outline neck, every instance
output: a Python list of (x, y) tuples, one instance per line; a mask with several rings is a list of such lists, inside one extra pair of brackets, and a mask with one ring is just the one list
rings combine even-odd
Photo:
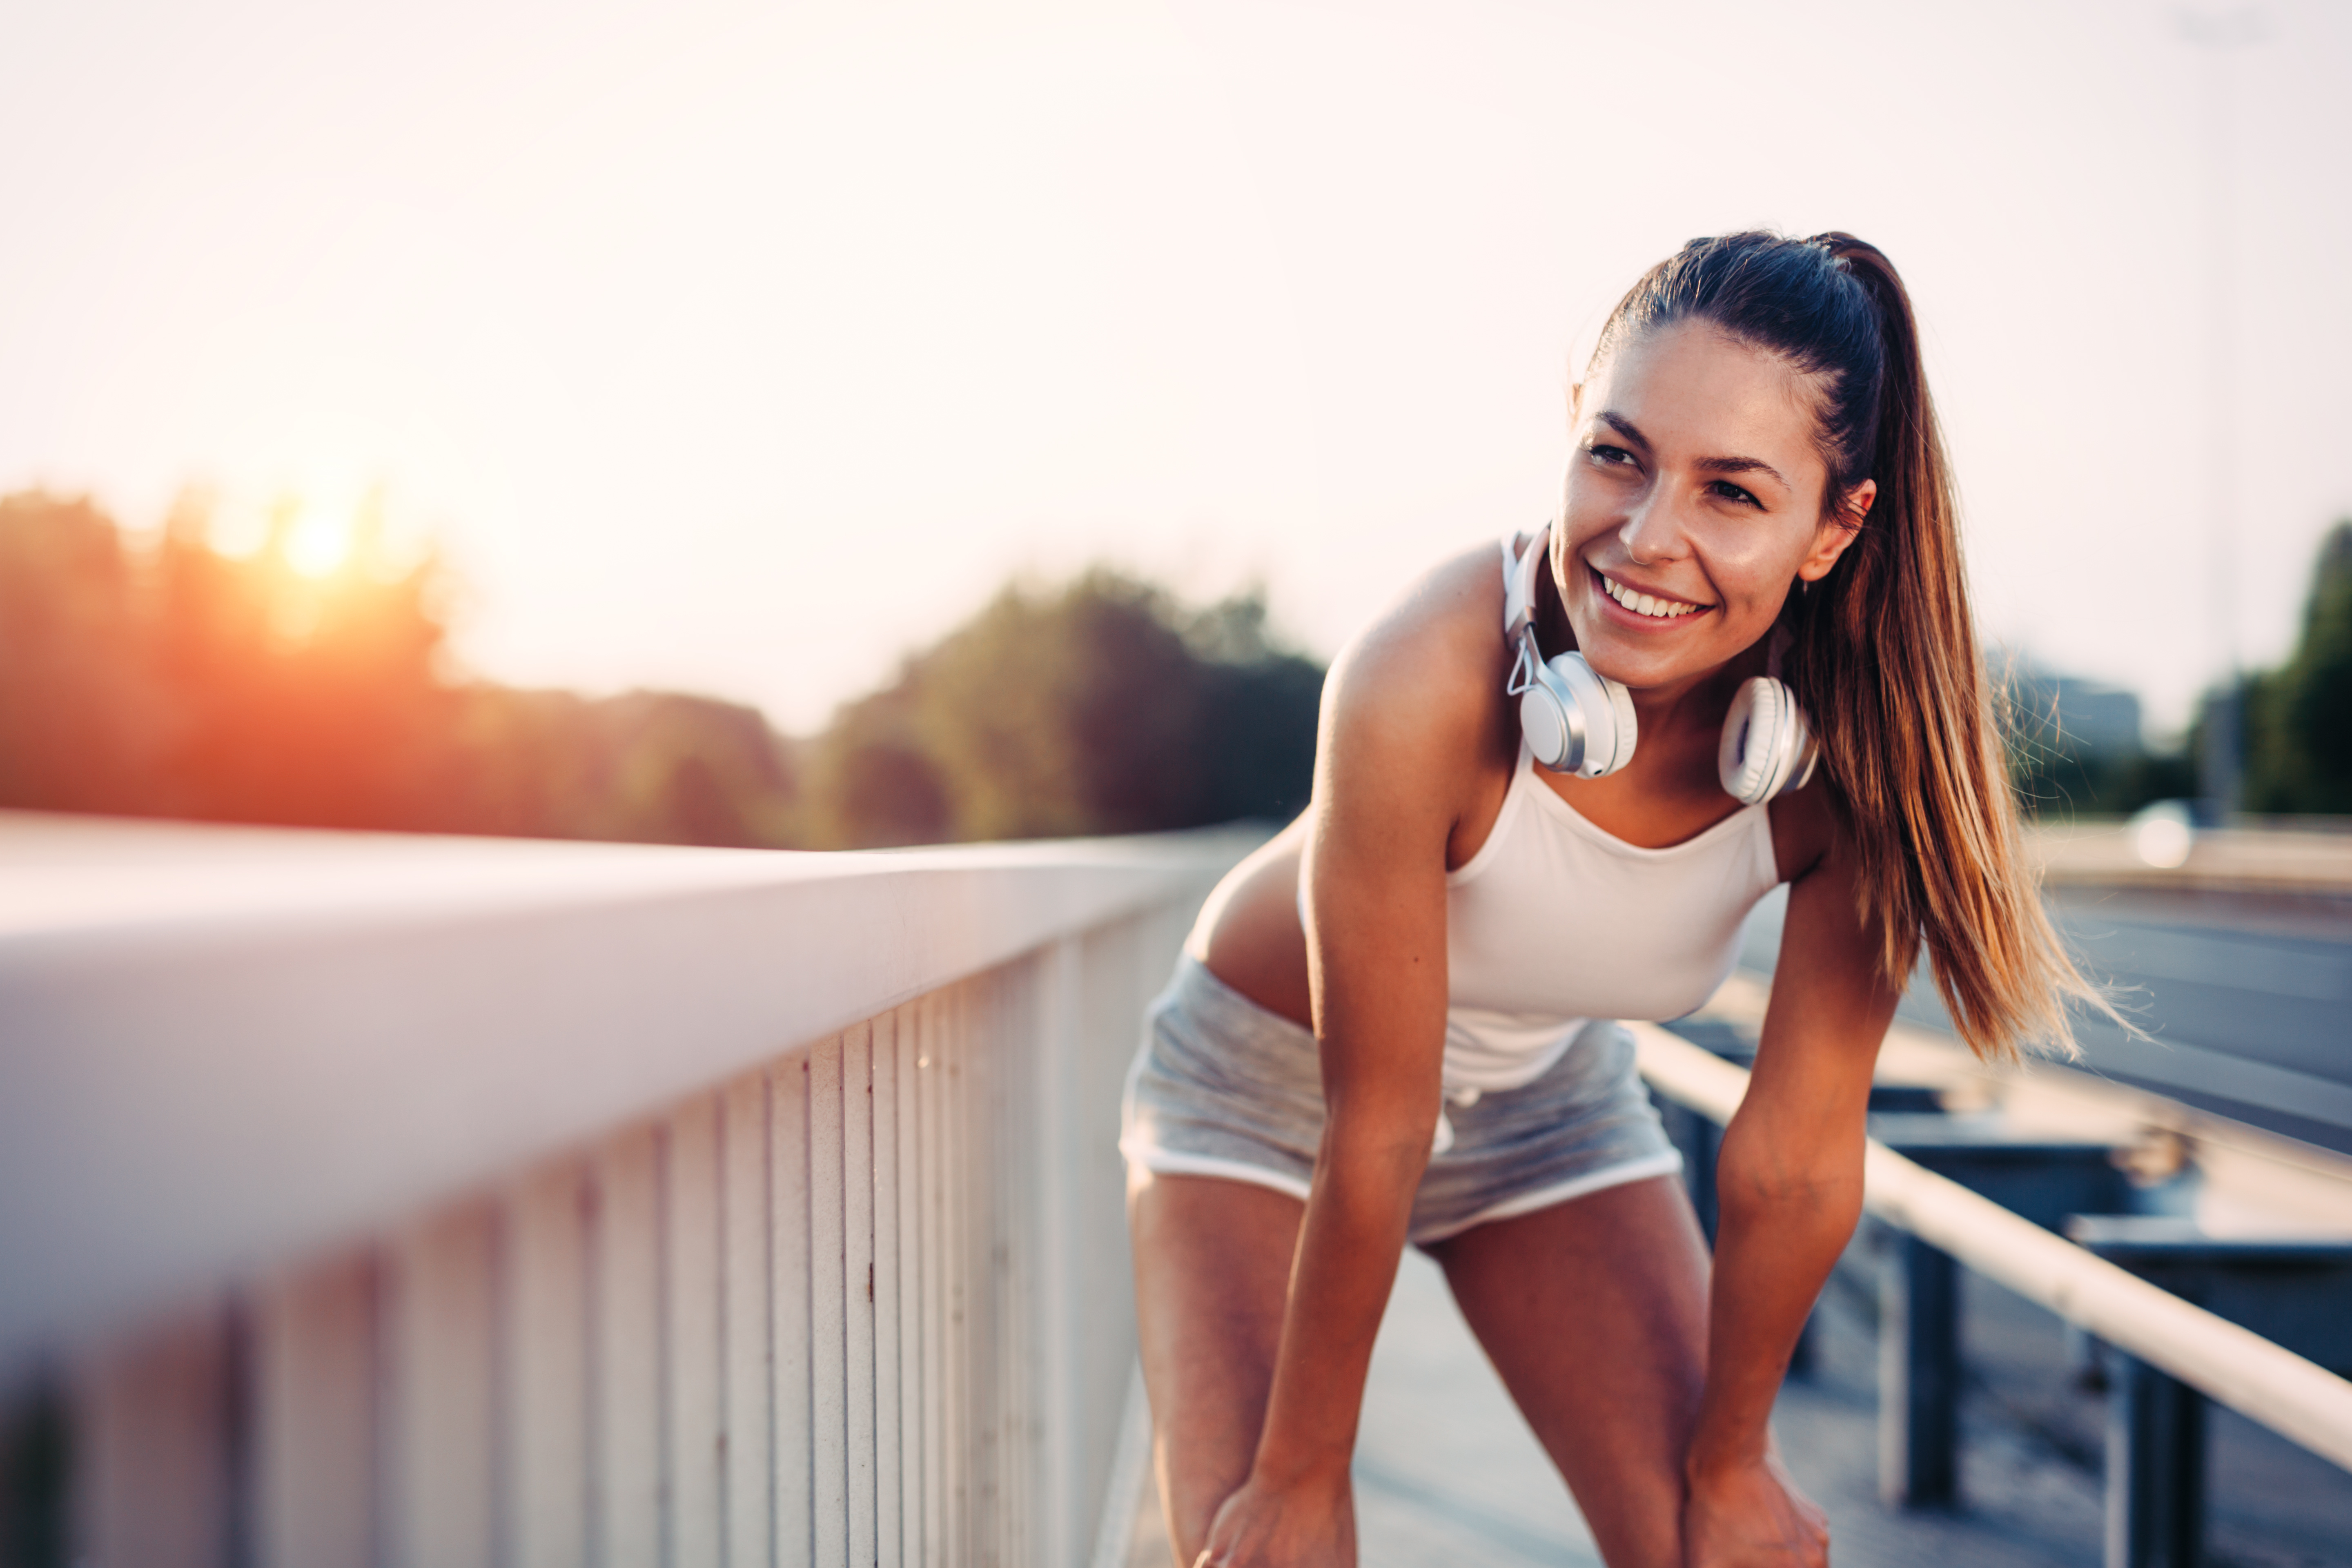
[(1682, 734), (1700, 737), (1710, 752), (1715, 745), (1738, 688), (1751, 675), (1762, 672), (1766, 651), (1760, 643), (1723, 664), (1674, 682), (1654, 687), (1629, 689), (1643, 743)]

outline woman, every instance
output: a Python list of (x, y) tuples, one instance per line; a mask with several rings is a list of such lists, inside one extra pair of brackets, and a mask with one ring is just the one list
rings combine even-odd
[[(1866, 1098), (1875, 1052), (1923, 941), (1961, 1035), (1983, 1055), (2063, 1034), (2063, 1000), (2084, 994), (2023, 869), (1964, 589), (1952, 498), (1904, 285), (1880, 251), (1841, 233), (1801, 241), (1753, 233), (1693, 242), (1645, 275), (1612, 312), (1570, 406), (1574, 445), (1559, 519), (1533, 539), (1478, 547), (1435, 569), (1343, 653), (1326, 685), (1313, 805), (1209, 900), (1131, 1074), (1125, 1127), (1142, 1342), (1162, 1494), (1179, 1563), (1256, 1568), (1355, 1563), (1349, 1464), (1370, 1346), (1406, 1240), (1429, 1250), (1614, 1566), (1824, 1563), (1826, 1521), (1780, 1468), (1767, 1420), (1800, 1326), (1860, 1212)], [(1670, 1018), (1700, 1005), (1729, 971), (1748, 909), (1777, 881), (1791, 887), (1782, 946), (1748, 1096), (1722, 1141), (1713, 1268), (1616, 1018)]]

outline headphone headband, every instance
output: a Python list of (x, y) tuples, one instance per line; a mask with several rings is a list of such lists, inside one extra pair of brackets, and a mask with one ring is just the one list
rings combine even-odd
[(1521, 632), (1531, 625), (1537, 564), (1548, 557), (1549, 523), (1537, 531), (1522, 552), (1515, 559), (1507, 558), (1508, 544), (1506, 541), (1507, 562), (1503, 634), (1507, 644), (1517, 644)]

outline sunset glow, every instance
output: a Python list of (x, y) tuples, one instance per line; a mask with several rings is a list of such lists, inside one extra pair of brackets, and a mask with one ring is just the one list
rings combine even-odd
[(356, 536), (356, 518), (354, 512), (319, 501), (305, 501), (283, 544), (281, 552), (287, 564), (299, 574), (315, 580), (329, 577), (351, 563)]
[[(1640, 269), (1691, 237), (1753, 225), (1854, 231), (1887, 249), (1911, 284), (1969, 510), (1969, 551), (1986, 627), (2068, 668), (2131, 683), (2173, 722), (2212, 668), (2205, 626), (2209, 475), (2201, 460), (2105, 463), (2087, 454), (2224, 451), (2261, 432), (2263, 458), (2231, 477), (2249, 561), (2303, 560), (2352, 496), (2342, 429), (2352, 425), (2352, 296), (2334, 285), (2352, 229), (2333, 107), (2352, 58), (2352, 11), (2306, 0), (2265, 5), (2265, 41), (2235, 52), (2236, 427), (2210, 432), (2180, 380), (2202, 352), (2205, 62), (2161, 8), (2103, 0), (1904, 11), (1847, 0), (1775, 7), (1678, 0), (1639, 21), (1598, 4), (1325, 0), (899, 0), (773, 7), (430, 1), (370, 12), (254, 0), (232, 28), (202, 9), (99, 4), (0, 13), (0, 57), (19, 69), (0, 110), (0, 200), (17, 219), (0, 261), (0, 486), (86, 490), (146, 527), (192, 482), (218, 488), (217, 541), (322, 582), (372, 557), (354, 520), (368, 484), (387, 485), (386, 552), (404, 560), (436, 540), (470, 593), (458, 655), (498, 679), (609, 690), (656, 684), (748, 699), (804, 731), (1020, 574), (1059, 575), (1106, 559), (1203, 598), (1262, 579), (1276, 626), (1328, 656), (1437, 555), (1544, 518), (1564, 464), (1563, 397), (1584, 338)], [(2260, 573), (2244, 571), (2244, 657), (2276, 658), (2295, 616), (2254, 608)], [(1803, 79), (1864, 84), (1847, 95), (1700, 89)], [(1626, 68), (1627, 49), (1671, 51), (1669, 75)], [(270, 507), (290, 494), (303, 510), (291, 533), (269, 532)]]

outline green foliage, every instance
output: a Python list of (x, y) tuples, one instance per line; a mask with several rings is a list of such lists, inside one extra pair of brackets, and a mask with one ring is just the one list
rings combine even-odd
[(432, 559), (391, 571), (365, 555), (317, 580), (289, 569), (281, 518), (271, 548), (240, 560), (211, 550), (201, 509), (184, 504), (160, 541), (138, 550), (89, 502), (34, 493), (0, 499), (0, 805), (305, 826), (740, 845), (790, 842), (795, 795), (786, 751), (756, 711), (698, 698), (644, 692), (598, 701), (450, 679), (443, 669), (445, 574)]
[(758, 710), (688, 694), (639, 691), (593, 700), (574, 694), (475, 685), (462, 690), (447, 736), (453, 773), (446, 798), (466, 805), (465, 832), (726, 847), (789, 847), (798, 843), (796, 776), (789, 750)]
[(2011, 751), (2011, 778), (2023, 809), (2032, 817), (2061, 818), (2078, 814), (2128, 815), (2155, 801), (2194, 796), (2197, 784), (2195, 767), (2189, 754), (2012, 741)]
[(1055, 592), (1004, 591), (972, 620), (906, 663), (896, 684), (845, 708), (817, 746), (809, 822), (822, 842), (850, 847), (1164, 830), (1253, 816), (1285, 817), (1303, 807), (1310, 784), (1322, 669), (1268, 643), (1262, 598), (1249, 594), (1189, 615), (1160, 590), (1100, 569)]
[(22, 495), (0, 499), (0, 803), (100, 810), (137, 809), (146, 781), (184, 732), (160, 687), (155, 638), (130, 615), (135, 591), (132, 566), (114, 524), (85, 501)]
[(2245, 805), (2249, 811), (2282, 814), (2352, 814), (2352, 520), (2338, 522), (2322, 542), (2298, 647), (2284, 667), (2250, 677), (2242, 689), (2246, 752)]
[(46, 1370), (12, 1386), (0, 1389), (0, 1568), (65, 1568), (71, 1559), (69, 1526), (73, 1436), (62, 1380)]
[[(1151, 587), (1100, 571), (1053, 593), (1011, 591), (907, 665), (894, 686), (843, 709), (826, 735), (798, 746), (777, 736), (756, 710), (693, 696), (644, 691), (602, 700), (461, 680), (445, 668), (446, 574), (430, 559), (393, 570), (366, 554), (316, 579), (290, 570), (282, 516), (269, 548), (245, 559), (215, 552), (201, 507), (183, 505), (159, 541), (135, 545), (89, 501), (31, 493), (0, 499), (0, 806), (323, 826), (741, 846), (866, 846), (1160, 830), (1297, 811), (1309, 788), (1321, 668), (1269, 644), (1261, 598), (1246, 595), (1194, 614)], [(798, 762), (812, 756), (814, 786), (803, 796)]]

